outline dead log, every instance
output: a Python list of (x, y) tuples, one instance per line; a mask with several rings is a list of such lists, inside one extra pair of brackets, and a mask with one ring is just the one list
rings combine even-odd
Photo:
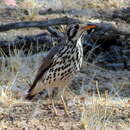
[(71, 9), (67, 10), (61, 9), (57, 9), (55, 10), (51, 8), (50, 8), (46, 10), (40, 10), (39, 13), (40, 15), (44, 15), (59, 14), (66, 14), (67, 16), (67, 14), (75, 16), (80, 16), (95, 17), (99, 17), (100, 15), (97, 11), (89, 8), (80, 10), (76, 9)]
[(44, 15), (59, 14), (64, 14), (68, 15), (67, 14), (75, 16), (83, 16), (83, 17), (87, 16), (89, 18), (95, 18), (107, 20), (111, 21), (111, 20), (113, 21), (119, 19), (125, 21), (126, 23), (130, 23), (130, 7), (126, 7), (128, 8), (123, 8), (114, 10), (114, 11), (110, 9), (101, 9), (95, 10), (91, 8), (81, 9), (83, 10), (73, 9), (66, 10), (62, 9), (58, 9), (54, 10), (55, 9), (50, 8), (46, 10), (40, 10), (39, 13), (40, 15)]
[(125, 7), (127, 8), (118, 9), (113, 12), (112, 17), (114, 19), (119, 19), (125, 21), (126, 23), (130, 23), (130, 7)]
[(37, 35), (27, 36), (24, 37), (18, 36), (14, 41), (10, 42), (12, 41), (0, 41), (0, 47), (8, 57), (10, 55), (10, 51), (14, 52), (13, 51), (14, 49), (18, 49), (20, 50), (22, 49), (25, 53), (26, 54), (27, 52), (27, 55), (29, 51), (31, 48), (32, 53), (36, 53), (42, 50), (48, 50), (53, 46), (53, 42), (58, 40), (57, 39), (57, 38), (51, 36), (47, 33), (42, 33)]
[(21, 22), (12, 23), (1, 25), (0, 26), (0, 32), (7, 31), (14, 29), (29, 28), (33, 28), (31, 27), (35, 28), (38, 28), (43, 29), (49, 27), (47, 26), (58, 25), (62, 24), (60, 25), (65, 25), (75, 23), (79, 23), (81, 22), (77, 19), (75, 19), (67, 17), (61, 17), (63, 18), (49, 19), (51, 20), (41, 21), (33, 21), (29, 22), (31, 21)]
[[(111, 22), (111, 20), (114, 20), (114, 12), (115, 14), (114, 10), (113, 12), (110, 10), (96, 10), (96, 11), (92, 9), (88, 9), (78, 10), (74, 9), (68, 10), (60, 10), (62, 9), (58, 10), (49, 9), (47, 10), (42, 10), (38, 13), (42, 15), (55, 14), (53, 13), (58, 14), (62, 13), (64, 14), (68, 14), (76, 16), (78, 15), (79, 16), (84, 16), (84, 17), (86, 16), (92, 18), (104, 19), (101, 21), (102, 20), (98, 20), (98, 22), (92, 21), (90, 20), (85, 23), (88, 24), (95, 24), (105, 32), (106, 30), (106, 32), (111, 30), (112, 31), (115, 33), (130, 36), (130, 28), (128, 24), (120, 22), (119, 21), (117, 25), (116, 22)], [(104, 20), (107, 19), (107, 21)], [(120, 12), (119, 13), (120, 15)]]
[[(108, 69), (114, 69), (115, 70), (124, 69), (124, 68), (124, 64), (122, 63), (109, 63), (103, 66), (106, 67)], [(127, 68), (125, 68), (126, 69), (130, 70), (130, 62), (127, 63)]]
[(61, 41), (63, 39), (64, 35), (62, 32), (60, 32), (56, 29), (52, 27), (47, 27), (47, 29), (50, 33), (51, 34), (47, 33), (41, 33), (36, 35), (26, 36), (17, 36), (17, 38), (13, 41), (0, 41), (0, 47), (4, 52), (7, 56), (9, 56), (9, 52), (10, 50), (13, 51), (15, 49), (22, 49), (25, 53), (29, 51), (31, 47), (31, 52), (32, 50), (33, 54), (38, 52), (42, 50), (46, 51), (50, 49), (53, 45), (54, 42)]

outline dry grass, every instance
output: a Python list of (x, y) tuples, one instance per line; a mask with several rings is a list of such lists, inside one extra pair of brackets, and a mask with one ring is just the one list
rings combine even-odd
[[(33, 56), (23, 57), (23, 50), (14, 52), (14, 54), (10, 53), (10, 59), (1, 51), (0, 52), (5, 57), (1, 60), (0, 67), (1, 65), (0, 72), (0, 129), (4, 130), (6, 128), (10, 130), (28, 129), (40, 129), (55, 130), (64, 129), (79, 130), (83, 129), (88, 130), (130, 130), (130, 81), (129, 83), (130, 76), (130, 72), (126, 70), (112, 71), (105, 70), (99, 67), (94, 64), (89, 64), (84, 62), (81, 72), (76, 76), (81, 79), (80, 81), (76, 79), (72, 86), (77, 90), (78, 95), (67, 89), (65, 95), (69, 109), (70, 116), (68, 117), (63, 116), (55, 117), (54, 116), (52, 111), (52, 107), (48, 99), (44, 99), (33, 102), (28, 102), (23, 99), (24, 94), (25, 95), (28, 88), (28, 83), (32, 83), (36, 73), (37, 67), (38, 69), (40, 59), (43, 58), (41, 54)], [(43, 3), (42, 7), (46, 8), (50, 7), (57, 8), (76, 8), (80, 9), (89, 7), (90, 8), (98, 9), (111, 8), (119, 8), (129, 6), (130, 4), (129, 0), (126, 1), (122, 0), (116, 1), (118, 0), (76, 0), (78, 1), (70, 0), (63, 0), (65, 1), (58, 0), (56, 4), (51, 4), (48, 2)], [(18, 2), (18, 5), (23, 8), (27, 9), (29, 13), (29, 17), (25, 17), (21, 20), (39, 20), (38, 11), (37, 7), (41, 8), (38, 3), (34, 0), (25, 0), (21, 2)], [(0, 35), (0, 39), (3, 40), (4, 39), (13, 40), (16, 35), (21, 35), (24, 31), (26, 36), (30, 30), (31, 34), (41, 32), (38, 30), (31, 29), (27, 30), (17, 31), (17, 33), (14, 31), (7, 32)], [(64, 112), (60, 101), (58, 97), (55, 97), (56, 106), (60, 112)]]
[(112, 8), (114, 9), (115, 8), (120, 8), (125, 7), (130, 5), (130, 1), (128, 0), (129, 1), (120, 0), (116, 1), (118, 0), (75, 0), (77, 1), (71, 0), (72, 1), (68, 0), (64, 0), (66, 1), (61, 1), (62, 3), (63, 8), (72, 8), (70, 9), (75, 8), (81, 9), (86, 8), (102, 9)]
[(81, 119), (81, 125), (87, 130), (94, 130), (98, 129), (103, 130), (110, 129), (114, 130), (117, 129), (121, 130), (122, 129), (129, 129), (130, 126), (126, 118), (124, 121), (123, 117), (127, 117), (128, 116), (127, 113), (129, 110), (130, 105), (125, 101), (124, 103), (121, 101), (113, 102), (110, 98), (106, 99), (102, 98), (98, 99), (97, 97), (93, 97), (91, 104), (88, 104), (86, 101), (85, 108), (84, 106), (83, 111)]
[(124, 0), (115, 1), (117, 0), (92, 0), (86, 1), (88, 0), (82, 0), (85, 1), (83, 2), (87, 4), (84, 5), (84, 8), (88, 7), (91, 8), (99, 8), (97, 9), (110, 8), (110, 7), (113, 8), (117, 8), (126, 7), (126, 4), (129, 3), (124, 1)]
[(35, 21), (42, 20), (45, 18), (43, 16), (39, 16), (38, 13), (41, 8), (43, 8), (43, 4), (39, 4), (36, 0), (25, 0), (23, 1), (18, 3), (18, 6), (23, 9), (26, 9), (28, 11), (28, 15), (26, 17), (26, 15), (21, 19), (24, 21)]
[[(3, 129), (9, 127), (13, 129), (17, 127), (18, 129), (25, 128), (29, 128), (33, 129), (37, 128), (60, 129), (60, 128), (77, 129), (94, 130), (99, 129), (103, 130), (110, 129), (114, 130), (117, 129), (121, 130), (130, 128), (130, 117), (129, 119), (130, 107), (129, 98), (124, 98), (119, 96), (123, 89), (129, 90), (129, 81), (126, 76), (128, 72), (122, 72), (124, 71), (116, 72), (113, 71), (109, 72), (92, 64), (87, 66), (87, 69), (85, 64), (82, 69), (83, 73), (82, 74), (83, 76), (82, 87), (77, 90), (83, 92), (79, 95), (80, 96), (76, 95), (69, 90), (66, 91), (66, 97), (69, 108), (70, 116), (68, 117), (63, 116), (61, 117), (53, 117), (52, 108), (48, 99), (44, 99), (34, 102), (30, 103), (21, 98), (24, 94), (28, 88), (27, 81), (32, 82), (33, 79), (38, 66), (41, 55), (25, 58), (21, 58), (20, 52), (8, 59), (8, 67), (3, 62), (2, 67), (1, 75), (3, 76), (1, 78), (0, 101), (1, 106), (0, 109), (1, 116), (0, 117), (1, 121), (0, 125), (1, 125)], [(59, 111), (63, 111), (58, 104), (61, 103), (58, 98), (55, 98), (56, 104)], [(112, 91), (106, 90), (107, 87)], [(107, 82), (106, 80), (107, 76), (109, 78)], [(103, 83), (106, 83), (106, 86), (103, 86)], [(126, 75), (121, 79), (122, 75)], [(102, 91), (103, 87), (105, 90)], [(78, 84), (73, 84), (76, 86)], [(51, 119), (51, 124), (49, 123)], [(123, 96), (125, 96), (125, 92)]]

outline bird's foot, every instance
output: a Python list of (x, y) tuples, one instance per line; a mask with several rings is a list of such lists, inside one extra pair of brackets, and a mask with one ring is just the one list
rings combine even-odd
[(53, 108), (54, 115), (57, 116), (69, 116), (68, 111), (67, 113), (63, 110), (59, 109), (55, 109), (55, 111)]

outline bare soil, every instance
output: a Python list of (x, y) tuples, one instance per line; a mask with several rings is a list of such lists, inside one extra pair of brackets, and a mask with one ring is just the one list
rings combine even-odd
[[(81, 129), (90, 130), (95, 130), (99, 129), (106, 130), (129, 130), (130, 128), (130, 73), (128, 70), (120, 70), (116, 71), (112, 70), (106, 70), (93, 64), (87, 64), (85, 59), (81, 71), (75, 78), (70, 86), (70, 88), (66, 90), (65, 95), (66, 102), (68, 106), (68, 116), (65, 115), (63, 105), (60, 100), (58, 96), (54, 97), (55, 105), (60, 115), (55, 117), (52, 107), (52, 105), (47, 97), (45, 100), (45, 98), (38, 96), (38, 100), (35, 100), (31, 102), (27, 102), (22, 98), (16, 95), (16, 93), (2, 88), (3, 85), (12, 86), (12, 84), (15, 80), (17, 73), (22, 77), (16, 77), (20, 87), (24, 87), (23, 84), (27, 81), (32, 81), (36, 72), (38, 57), (31, 60), (31, 57), (27, 62), (27, 59), (20, 62), (19, 57), (15, 56), (17, 57), (13, 57), (15, 62), (11, 63), (10, 62), (11, 66), (15, 66), (15, 70), (13, 71), (2, 64), (1, 68), (0, 77), (0, 130), (83, 130)], [(21, 16), (15, 11), (8, 12), (10, 10), (4, 10), (2, 7), (0, 15), (0, 22), (3, 23), (13, 22), (21, 20), (21, 18), (26, 19)], [(24, 35), (28, 34), (33, 34), (42, 31), (37, 29), (28, 29), (28, 30), (22, 30), (5, 32), (0, 34), (0, 40), (7, 39), (12, 40), (18, 35), (23, 34), (24, 31)], [(101, 4), (94, 5), (89, 1), (91, 7), (99, 8), (99, 5), (103, 7)], [(113, 5), (116, 9), (118, 7), (118, 3), (114, 2), (109, 5)], [(85, 5), (80, 3), (85, 9)], [(70, 8), (70, 6), (65, 8)], [(27, 83), (25, 85), (27, 88)], [(76, 3), (77, 8), (78, 4)], [(38, 18), (39, 17), (32, 18)], [(46, 19), (46, 17), (43, 18)], [(22, 68), (23, 66), (24, 70)]]

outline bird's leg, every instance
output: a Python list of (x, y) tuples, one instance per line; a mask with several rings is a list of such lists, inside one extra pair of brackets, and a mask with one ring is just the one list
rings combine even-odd
[(50, 87), (48, 90), (48, 95), (52, 105), (55, 115), (57, 115), (57, 112), (54, 101), (52, 98), (51, 91), (52, 93), (52, 89)]
[(57, 110), (54, 103), (54, 101), (51, 97), (51, 101), (52, 105), (55, 115), (58, 115)]
[(68, 109), (64, 99), (62, 95), (61, 94), (61, 98), (64, 108), (65, 114), (68, 115)]
[(61, 99), (62, 103), (63, 103), (65, 114), (68, 115), (68, 108), (66, 103), (65, 102), (64, 98), (63, 97), (65, 89), (66, 88), (63, 88), (61, 96), (60, 95)]

